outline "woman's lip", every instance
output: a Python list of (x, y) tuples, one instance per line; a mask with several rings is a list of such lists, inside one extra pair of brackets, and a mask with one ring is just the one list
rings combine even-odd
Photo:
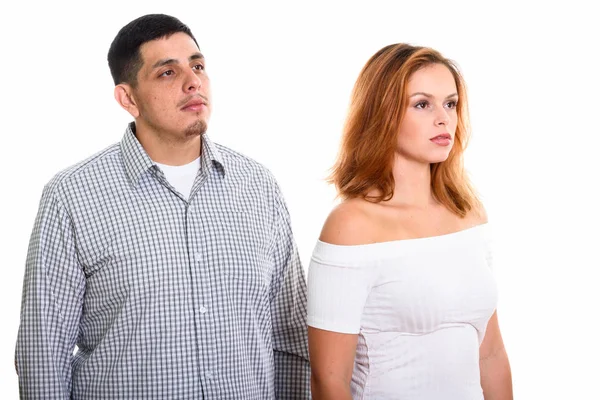
[(447, 136), (439, 135), (441, 136), (437, 136), (429, 140), (441, 146), (447, 146), (451, 143), (451, 139)]

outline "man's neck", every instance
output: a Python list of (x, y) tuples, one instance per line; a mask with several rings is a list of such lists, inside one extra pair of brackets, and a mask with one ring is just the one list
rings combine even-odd
[(182, 138), (174, 138), (174, 135), (164, 134), (159, 134), (150, 130), (140, 127), (136, 127), (136, 136), (138, 140), (151, 159), (156, 162), (167, 165), (177, 166), (187, 164), (198, 158), (201, 153), (202, 147), (201, 135)]

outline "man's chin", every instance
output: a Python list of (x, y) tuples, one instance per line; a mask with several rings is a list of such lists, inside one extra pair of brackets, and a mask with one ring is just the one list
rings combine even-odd
[(207, 125), (206, 121), (202, 120), (198, 120), (192, 124), (187, 127), (185, 131), (185, 136), (190, 137), (200, 136), (206, 133), (207, 129)]

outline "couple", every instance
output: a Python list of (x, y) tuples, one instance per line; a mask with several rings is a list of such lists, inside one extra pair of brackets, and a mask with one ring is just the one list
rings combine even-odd
[(190, 29), (174, 17), (154, 14), (140, 17), (119, 30), (107, 54), (117, 102), (135, 118), (119, 143), (58, 174), (45, 186), (28, 251), (16, 361), (22, 399), (310, 399), (331, 399), (512, 399), (510, 370), (495, 314), (496, 291), (491, 272), (485, 213), (463, 171), (462, 155), (468, 135), (465, 85), (455, 65), (434, 50), (401, 44), (384, 47), (367, 62), (356, 83), (339, 157), (331, 178), (343, 200), (326, 221), (310, 263), (307, 287), (290, 226), (290, 218), (280, 190), (272, 175), (261, 165), (210, 140), (205, 134), (212, 105), (205, 60)]

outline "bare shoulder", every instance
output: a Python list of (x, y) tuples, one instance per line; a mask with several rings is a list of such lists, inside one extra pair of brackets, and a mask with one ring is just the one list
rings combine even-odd
[(354, 245), (363, 244), (369, 242), (374, 228), (372, 221), (370, 209), (373, 205), (364, 199), (351, 199), (344, 201), (332, 210), (325, 222), (319, 239), (324, 242), (339, 245)]
[(488, 218), (487, 213), (483, 205), (481, 205), (468, 212), (465, 218), (469, 225), (475, 226), (484, 224), (488, 222)]

